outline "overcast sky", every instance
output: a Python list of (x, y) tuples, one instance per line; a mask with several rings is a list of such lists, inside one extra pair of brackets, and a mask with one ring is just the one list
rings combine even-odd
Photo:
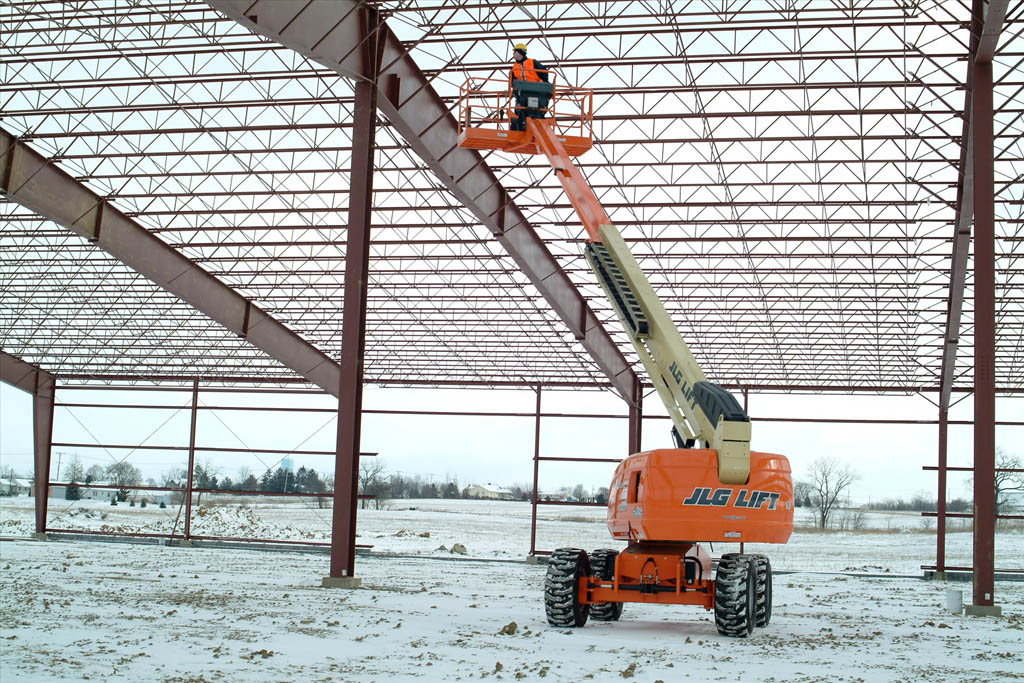
[[(815, 457), (834, 454), (860, 474), (852, 494), (855, 501), (892, 497), (909, 497), (921, 490), (934, 497), (937, 474), (920, 469), (937, 463), (937, 425), (859, 425), (757, 422), (758, 417), (937, 420), (937, 409), (922, 396), (751, 395), (749, 411), (754, 418), (752, 448), (787, 455), (799, 480)], [(529, 417), (385, 415), (367, 414), (363, 422), (362, 451), (379, 453), (390, 471), (442, 480), (454, 478), (462, 485), (490, 482), (503, 485), (531, 482), (535, 419)], [(176, 406), (170, 410), (58, 407), (55, 412), (54, 442), (182, 447), (188, 446), (190, 392), (129, 392), (60, 390), (57, 401), (69, 403), (121, 403)], [(204, 410), (199, 413), (197, 446), (333, 451), (337, 433), (332, 414)], [(624, 457), (627, 446), (626, 406), (610, 392), (547, 392), (543, 394), (542, 412), (618, 414), (620, 419), (544, 417), (541, 428), (541, 455), (560, 457)], [(534, 413), (535, 397), (532, 391), (366, 388), (364, 409), (481, 411)], [(0, 383), (0, 464), (30, 475), (32, 465), (31, 396)], [(75, 447), (54, 447), (53, 478), (75, 453), (87, 468), (92, 464), (108, 465), (125, 456), (149, 478), (186, 464), (184, 451), (136, 451)], [(608, 485), (615, 465), (598, 463), (541, 463), (541, 491), (582, 483), (590, 489)], [(206, 406), (293, 406), (331, 409), (337, 402), (326, 396), (250, 395), (200, 392), (200, 404)], [(248, 467), (256, 474), (279, 465), (282, 454), (198, 454), (211, 459), (223, 474), (236, 479), (239, 468)], [(645, 402), (643, 449), (670, 447), (669, 421), (652, 417), (665, 414), (655, 394)], [(969, 466), (973, 456), (972, 427), (954, 425), (949, 428), (950, 465)], [(997, 427), (996, 443), (1009, 453), (1024, 456), (1024, 427)], [(1024, 421), (1024, 398), (997, 399), (998, 420)], [(295, 455), (293, 464), (333, 472), (333, 455)], [(949, 479), (950, 497), (969, 496), (966, 474), (952, 473)], [(972, 419), (973, 406), (969, 396), (951, 410), (950, 420)]]

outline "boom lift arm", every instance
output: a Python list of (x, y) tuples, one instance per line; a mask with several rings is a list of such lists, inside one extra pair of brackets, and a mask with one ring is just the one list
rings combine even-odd
[(526, 121), (527, 134), (547, 158), (587, 231), (586, 256), (657, 390), (673, 422), (673, 433), (678, 447), (703, 446), (717, 451), (719, 480), (724, 484), (745, 484), (750, 474), (750, 420), (734, 396), (723, 388), (708, 381), (625, 242), (610, 220), (586, 179), (566, 151), (549, 120), (530, 118)]

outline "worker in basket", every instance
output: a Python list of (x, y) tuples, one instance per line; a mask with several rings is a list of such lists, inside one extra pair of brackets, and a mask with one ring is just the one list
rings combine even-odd
[(515, 45), (513, 54), (514, 62), (510, 71), (510, 89), (515, 101), (515, 108), (510, 112), (511, 130), (526, 131), (526, 118), (544, 118), (554, 91), (554, 86), (549, 81), (549, 75), (546, 67), (538, 61), (527, 57), (527, 47), (523, 42)]

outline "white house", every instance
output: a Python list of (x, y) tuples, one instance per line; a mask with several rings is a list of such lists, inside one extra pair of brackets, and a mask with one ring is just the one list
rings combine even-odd
[(29, 479), (13, 478), (0, 479), (0, 495), (16, 496), (21, 495), (31, 495), (32, 483)]
[(477, 484), (467, 487), (466, 492), (467, 497), (474, 498), (504, 500), (514, 500), (514, 494), (511, 490), (488, 483), (486, 484)]
[[(103, 481), (92, 484), (101, 488), (84, 487), (79, 487), (79, 500), (93, 500), (110, 501), (117, 493), (120, 488)], [(134, 500), (139, 503), (145, 500), (148, 505), (154, 504), (158, 505), (162, 502), (168, 505), (172, 503), (172, 497), (170, 492), (158, 491), (131, 491), (128, 496), (129, 500)], [(60, 499), (66, 499), (66, 486), (50, 486), (49, 498)]]

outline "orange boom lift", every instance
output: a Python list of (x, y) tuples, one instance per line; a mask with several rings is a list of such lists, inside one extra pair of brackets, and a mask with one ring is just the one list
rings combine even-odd
[[(549, 558), (544, 594), (547, 619), (553, 626), (583, 626), (589, 618), (611, 622), (620, 618), (623, 603), (632, 602), (699, 605), (714, 612), (719, 633), (740, 638), (769, 623), (772, 606), (772, 571), (766, 555), (729, 553), (719, 558), (714, 576), (712, 559), (698, 542), (786, 543), (793, 531), (793, 486), (787, 457), (750, 451), (750, 420), (732, 394), (707, 380), (651, 285), (572, 158), (592, 148), (592, 90), (559, 87), (551, 73), (551, 83), (515, 82), (523, 91), (513, 93), (506, 82), (490, 79), (461, 88), (459, 146), (546, 156), (587, 231), (586, 256), (673, 421), (674, 447), (633, 454), (617, 466), (609, 492), (607, 523), (613, 538), (628, 543), (624, 550), (599, 549), (590, 554), (575, 548), (558, 549)], [(525, 132), (508, 130), (509, 122), (515, 116), (527, 116)], [(513, 101), (528, 102), (529, 109), (516, 107)]]

